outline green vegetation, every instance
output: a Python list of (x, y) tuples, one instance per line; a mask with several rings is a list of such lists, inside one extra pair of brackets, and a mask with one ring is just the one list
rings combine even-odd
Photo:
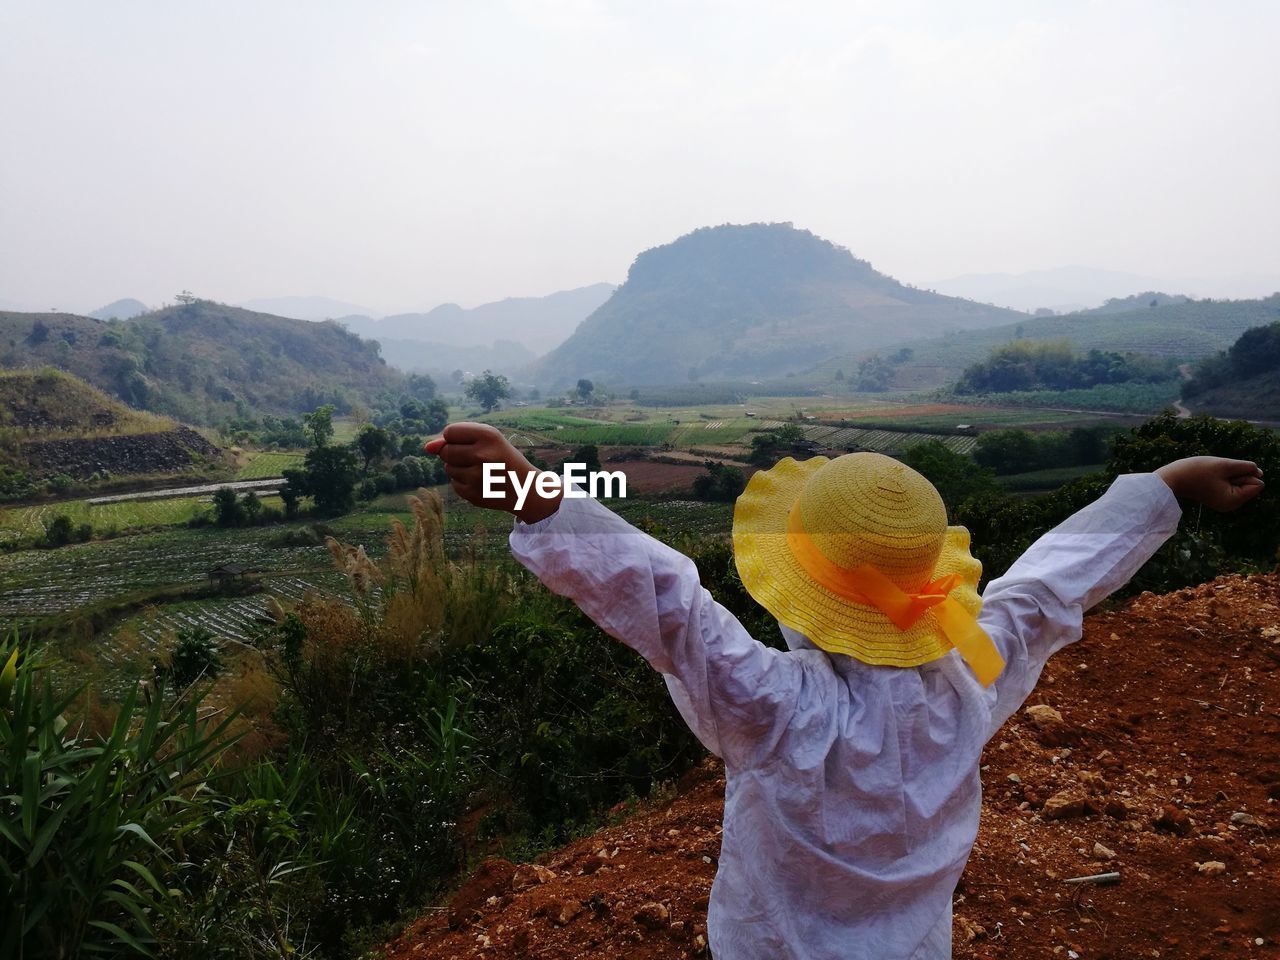
[(1225, 415), (1269, 418), (1280, 418), (1280, 320), (1245, 331), (1229, 349), (1204, 360), (1195, 367), (1192, 379), (1182, 385), (1182, 396), (1194, 409)]
[(959, 395), (1041, 391), (1087, 390), (1096, 386), (1135, 383), (1149, 384), (1177, 379), (1175, 364), (1169, 360), (1159, 361), (1136, 355), (1093, 349), (1083, 354), (1076, 354), (1068, 340), (1050, 341), (1019, 340), (995, 348), (988, 358), (965, 369), (954, 389)]
[(1036, 433), (1015, 429), (984, 432), (978, 439), (973, 455), (976, 462), (1000, 475), (1015, 474), (1100, 463), (1107, 459), (1111, 442), (1119, 432), (1117, 427), (1098, 426), (1089, 428), (1076, 428), (1068, 432), (1050, 431)]
[[(966, 368), (985, 360), (995, 348), (1021, 340), (1052, 340), (1067, 336), (1076, 351), (1094, 350), (1169, 359), (1178, 362), (1196, 360), (1226, 349), (1247, 329), (1280, 320), (1280, 293), (1264, 299), (1232, 301), (1193, 301), (1136, 307), (1131, 311), (1115, 313), (1085, 312), (1066, 316), (1022, 317), (1001, 326), (953, 332), (942, 336), (908, 340), (902, 344), (914, 350), (912, 358), (896, 367), (890, 387), (901, 390), (933, 390), (955, 382)], [(835, 371), (853, 372), (861, 360), (886, 348), (877, 346), (826, 358), (813, 370), (802, 376), (806, 383), (836, 384)]]
[(485, 413), (492, 411), (501, 401), (511, 396), (511, 390), (509, 381), (505, 376), (493, 374), (490, 370), (485, 370), (481, 375), (470, 380), (466, 385), (465, 392), (467, 397), (481, 405)]
[(270, 479), (283, 476), (286, 469), (295, 469), (301, 466), (305, 454), (298, 452), (263, 452), (252, 454), (248, 463), (236, 472), (234, 480)]
[(692, 494), (695, 499), (733, 503), (745, 488), (746, 482), (745, 474), (741, 469), (710, 460), (704, 464), (708, 472), (695, 478), (692, 487)]
[[(307, 410), (331, 402), (342, 413), (402, 384), (402, 376), (380, 360), (376, 343), (364, 341), (332, 322), (314, 323), (261, 314), (191, 297), (189, 301), (130, 320), (103, 322), (73, 315), (0, 313), (0, 363), (5, 368), (54, 366), (75, 375), (134, 407), (172, 416), (190, 423), (210, 424), (263, 412), (277, 414)], [(42, 339), (29, 336), (36, 321), (46, 330)]]
[(0, 455), (17, 447), (21, 442), (148, 433), (175, 429), (177, 425), (173, 420), (132, 409), (76, 377), (51, 367), (36, 370), (0, 370)]

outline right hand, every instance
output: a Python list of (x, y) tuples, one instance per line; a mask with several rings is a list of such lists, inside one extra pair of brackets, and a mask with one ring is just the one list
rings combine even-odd
[[(457, 422), (445, 427), (441, 437), (432, 440), (424, 445), (424, 452), (439, 456), (445, 464), (445, 470), (456, 493), (470, 503), (484, 508), (505, 510), (516, 515), (525, 523), (532, 523), (551, 515), (559, 508), (560, 495), (543, 499), (537, 494), (535, 486), (531, 486), (521, 510), (516, 510), (516, 495), (509, 478), (509, 473), (516, 473), (524, 483), (524, 477), (540, 472), (492, 425), (474, 422)], [(504, 495), (499, 498), (484, 498), (484, 467), (486, 463), (498, 464), (502, 471), (502, 483), (497, 485)]]
[(1155, 471), (1168, 485), (1175, 496), (1201, 503), (1219, 512), (1228, 512), (1239, 508), (1258, 496), (1263, 490), (1262, 470), (1253, 462), (1208, 456), (1198, 456), (1178, 460), (1164, 466)]

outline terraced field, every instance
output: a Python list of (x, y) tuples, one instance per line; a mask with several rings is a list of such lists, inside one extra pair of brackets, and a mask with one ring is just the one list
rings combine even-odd
[[(853, 427), (844, 428), (827, 425), (808, 425), (800, 427), (806, 439), (838, 450), (853, 448), (888, 454), (900, 453), (917, 443), (929, 440), (937, 440), (957, 453), (966, 454), (974, 448), (977, 438), (971, 435), (934, 434), (896, 430)], [(764, 426), (771, 428), (785, 426), (779, 421), (765, 421)]]
[(116, 540), (68, 546), (53, 550), (31, 550), (0, 555), (0, 581), (5, 584), (0, 596), (0, 622), (26, 619), (64, 612), (127, 594), (169, 586), (199, 583), (207, 577), (209, 570), (221, 564), (236, 563), (269, 572), (328, 569), (330, 560), (325, 547), (270, 547), (266, 542), (281, 531), (278, 526), (238, 530), (184, 529), (147, 533)]
[(271, 451), (253, 454), (253, 459), (236, 473), (235, 480), (246, 480), (276, 478), (282, 476), (284, 469), (302, 468), (305, 454), (298, 452), (280, 452)]
[[(0, 510), (0, 544), (21, 540), (31, 540), (41, 537), (54, 517), (65, 514), (75, 524), (90, 523), (98, 534), (181, 525), (198, 515), (209, 511), (210, 496), (200, 496), (164, 499), (157, 498), (97, 503), (86, 500), (66, 501)], [(281, 508), (279, 497), (262, 497), (263, 504)]]

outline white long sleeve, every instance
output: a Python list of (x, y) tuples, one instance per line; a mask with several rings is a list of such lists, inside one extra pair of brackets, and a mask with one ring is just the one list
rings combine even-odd
[(553, 591), (569, 598), (608, 633), (637, 651), (666, 678), (671, 695), (686, 722), (706, 747), (733, 766), (751, 765), (776, 741), (776, 731), (784, 729), (801, 684), (801, 666), (792, 658), (753, 639), (731, 613), (714, 601), (700, 583), (695, 566), (689, 558), (636, 529), (592, 498), (564, 499), (555, 515), (531, 525), (517, 524), (509, 540), (514, 556)]
[(990, 583), (984, 592), (980, 621), (1006, 659), (1005, 669), (994, 685), (991, 735), (1016, 711), (1032, 692), (1047, 660), (1062, 647), (1081, 638), (1084, 612), (1125, 584), (1177, 529), (1181, 510), (1167, 484), (1155, 474), (1132, 474), (1118, 477), (1104, 495), (1037, 540), (1004, 575)]

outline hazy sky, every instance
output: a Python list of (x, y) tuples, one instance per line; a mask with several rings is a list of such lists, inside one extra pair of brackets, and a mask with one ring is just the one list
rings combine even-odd
[(1280, 2), (1225, 0), (938, 2), (465, 2), (166, 0), (0, 0), (0, 300), (83, 311), (125, 295), (156, 304), (183, 288), (226, 302), (277, 295), (323, 295), (391, 311), (537, 294), (623, 276), (635, 254), (704, 224), (785, 219), (843, 245), (888, 273), (916, 283), (972, 272), (1013, 272), (1078, 263), (1162, 277), (1275, 273), (1280, 262), (1280, 72), (1275, 68)]

